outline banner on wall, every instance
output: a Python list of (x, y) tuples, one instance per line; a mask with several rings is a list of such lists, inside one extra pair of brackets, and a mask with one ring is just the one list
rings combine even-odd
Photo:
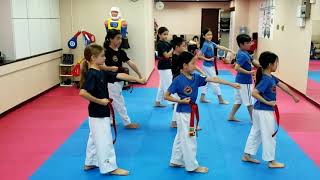
[(273, 38), (274, 25), (275, 9), (275, 0), (265, 0), (260, 4), (259, 19), (259, 33), (258, 33), (260, 38), (263, 38), (272, 40)]

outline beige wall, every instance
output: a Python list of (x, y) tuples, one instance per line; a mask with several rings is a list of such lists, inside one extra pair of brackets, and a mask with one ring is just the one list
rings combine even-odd
[(109, 11), (112, 6), (116, 6), (120, 8), (123, 17), (128, 23), (128, 37), (131, 48), (127, 52), (128, 56), (136, 62), (142, 74), (148, 77), (152, 72), (154, 65), (154, 57), (153, 26), (153, 1), (141, 0), (136, 2), (113, 0), (90, 0), (92, 1), (84, 0), (60, 0), (60, 8), (61, 26), (62, 38), (63, 52), (68, 53), (74, 53), (76, 59), (83, 57), (83, 50), (84, 50), (82, 38), (78, 38), (78, 46), (76, 50), (71, 50), (67, 47), (67, 43), (77, 30), (83, 29), (94, 34), (98, 44), (102, 45), (104, 41), (106, 33), (104, 25), (104, 21), (109, 17)]
[(61, 54), (61, 51), (49, 54), (6, 65), (0, 67), (0, 83), (4, 86), (1, 86), (0, 91), (0, 114), (29, 99), (35, 96), (56, 85), (59, 83), (59, 66)]
[(312, 10), (311, 8), (312, 15), (311, 13), (312, 20), (320, 20), (320, 1), (318, 0), (316, 0), (316, 4), (312, 4)]
[(320, 20), (315, 20), (311, 22), (312, 24), (312, 40), (314, 40), (318, 42), (320, 42)]
[(234, 50), (238, 49), (238, 46), (236, 42), (236, 38), (235, 37), (239, 34), (241, 25), (242, 26), (248, 26), (248, 14), (249, 0), (235, 0), (233, 4), (234, 4), (235, 10), (234, 27), (234, 34), (230, 36), (232, 36), (234, 37), (232, 40), (232, 44), (231, 48)]
[(259, 12), (260, 2), (262, 1), (258, 0), (251, 0), (249, 4), (249, 8), (248, 21), (248, 28), (250, 36), (253, 32), (258, 32), (259, 30), (258, 26), (259, 20)]
[[(280, 58), (280, 62), (277, 74), (278, 77), (292, 86), (301, 92), (306, 93), (307, 82), (308, 60), (309, 51), (311, 39), (311, 32), (312, 28), (311, 25), (310, 20), (307, 20), (305, 28), (301, 28), (296, 26), (296, 8), (298, 4), (298, 0), (277, 0), (276, 3), (275, 22), (275, 26), (280, 24), (280, 28), (284, 24), (284, 31), (274, 29), (274, 35), (273, 40), (267, 40), (259, 37), (258, 48), (258, 55), (262, 52), (267, 50), (275, 52)], [(250, 0), (249, 7), (248, 25), (250, 32), (258, 30), (258, 26), (259, 8), (260, 0)]]
[(159, 27), (164, 26), (168, 28), (171, 34), (201, 34), (201, 8), (214, 8), (229, 9), (230, 3), (226, 2), (165, 2), (165, 6), (163, 10), (160, 11), (154, 8), (154, 16), (159, 26)]

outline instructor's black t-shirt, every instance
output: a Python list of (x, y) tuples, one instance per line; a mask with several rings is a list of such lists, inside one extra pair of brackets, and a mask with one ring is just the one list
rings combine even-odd
[[(120, 49), (117, 51), (113, 50), (112, 48), (108, 47), (109, 48), (105, 49), (105, 58), (106, 56), (105, 64), (108, 66), (116, 66), (120, 68), (124, 67), (122, 65), (122, 64), (130, 60), (127, 56), (126, 52), (125, 51)], [(122, 80), (117, 80), (114, 82), (118, 82)]]
[(170, 43), (166, 42), (167, 41), (162, 41), (160, 40), (157, 44), (157, 48), (159, 59), (160, 57), (158, 64), (158, 70), (164, 70), (171, 69), (171, 59), (167, 59), (162, 55), (166, 52), (168, 53), (172, 48)]
[[(117, 81), (117, 73), (115, 73), (107, 71), (98, 70), (90, 68), (86, 74), (86, 77), (85, 82), (83, 88), (84, 89), (93, 96), (99, 99), (108, 98), (109, 98), (108, 88), (107, 84), (108, 82), (112, 83), (116, 81)], [(102, 105), (91, 102), (90, 103), (88, 107), (89, 115), (91, 117), (103, 118), (101, 117), (110, 117), (110, 111), (108, 107), (109, 106), (102, 106)]]
[(126, 52), (125, 51), (120, 49), (117, 51), (113, 50), (113, 49), (109, 47), (105, 49), (105, 58), (106, 56), (105, 64), (108, 66), (113, 66), (122, 67), (122, 63), (124, 63), (130, 60), (127, 56)]

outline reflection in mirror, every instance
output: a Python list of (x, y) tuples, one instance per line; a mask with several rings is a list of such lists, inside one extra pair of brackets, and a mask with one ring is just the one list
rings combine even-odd
[(309, 70), (308, 75), (308, 79), (307, 96), (308, 96), (315, 101), (319, 103), (320, 103), (320, 22), (319, 20), (317, 21), (312, 21), (312, 36), (310, 46)]

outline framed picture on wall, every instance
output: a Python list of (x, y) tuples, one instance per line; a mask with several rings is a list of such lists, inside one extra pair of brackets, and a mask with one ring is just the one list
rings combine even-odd
[(220, 18), (220, 30), (224, 32), (228, 32), (230, 29), (230, 18)]

